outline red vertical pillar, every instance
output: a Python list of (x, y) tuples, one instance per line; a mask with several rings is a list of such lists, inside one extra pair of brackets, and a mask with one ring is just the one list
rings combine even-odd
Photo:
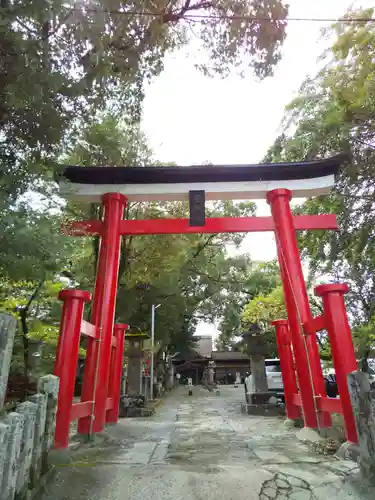
[(116, 346), (113, 351), (113, 361), (112, 366), (111, 381), (109, 389), (109, 395), (113, 400), (113, 408), (107, 411), (106, 420), (107, 423), (115, 423), (118, 421), (119, 413), (119, 408), (121, 392), (121, 385), (123, 361), (123, 357), (125, 333), (128, 328), (128, 324), (115, 324), (114, 331), (114, 336), (116, 340)]
[(91, 300), (91, 294), (86, 291), (71, 289), (61, 290), (58, 296), (60, 300), (64, 301), (60, 326), (60, 332), (54, 369), (54, 374), (59, 377), (59, 385), (58, 402), (56, 420), (55, 445), (58, 448), (66, 448), (69, 443), (70, 416), (73, 400), (79, 348), (82, 318), (85, 302)]
[[(292, 193), (287, 189), (277, 189), (267, 193), (267, 200), (270, 205), (275, 227), (275, 235), (277, 243), (279, 260), (282, 273), (284, 293), (289, 322), (293, 337), (293, 346), (296, 362), (296, 367), (303, 408), (304, 419), (306, 427), (318, 428), (318, 421), (316, 407), (314, 400), (314, 394), (325, 396), (325, 389), (316, 338), (312, 336), (305, 338), (302, 329), (302, 324), (311, 319), (311, 314), (297, 242), (290, 204)], [(329, 413), (322, 413), (319, 425), (329, 425), (330, 421)]]
[[(116, 361), (116, 350), (117, 342), (115, 339), (115, 335), (113, 335), (113, 340), (115, 340), (115, 343), (112, 343), (111, 355), (110, 362), (110, 369), (109, 376), (107, 399), (112, 399), (113, 395), (114, 373)], [(111, 410), (107, 410), (106, 415), (106, 424), (108, 421), (108, 412)], [(115, 327), (113, 328), (116, 328), (116, 324)]]
[[(99, 348), (100, 344), (97, 339), (89, 337), (87, 341), (86, 358), (85, 362), (82, 388), (81, 395), (81, 401), (93, 401), (93, 397), (96, 378), (96, 372), (99, 355)], [(90, 321), (94, 325), (99, 325), (101, 312), (103, 285), (103, 280), (105, 273), (105, 259), (100, 257), (101, 242), (100, 242), (98, 263), (96, 272), (94, 300), (92, 305)], [(84, 417), (78, 421), (78, 432), (84, 434), (90, 433), (91, 417)]]
[(295, 373), (293, 355), (291, 345), (291, 333), (290, 333), (287, 320), (277, 320), (272, 323), (275, 327), (276, 333), (276, 337), (284, 387), (284, 393), (287, 415), (289, 419), (297, 419), (302, 415), (299, 407), (293, 403), (293, 395), (298, 394), (298, 390)]
[(104, 208), (103, 228), (99, 253), (98, 272), (93, 301), (92, 321), (100, 330), (100, 339), (99, 346), (90, 348), (93, 353), (90, 364), (85, 370), (85, 378), (81, 401), (93, 401), (94, 409), (94, 420), (91, 424), (90, 416), (79, 420), (78, 431), (86, 435), (93, 432), (100, 432), (104, 430), (106, 415), (106, 403), (109, 379), (112, 337), (113, 332), (118, 276), (121, 241), (120, 226), (127, 200), (124, 195), (117, 193), (108, 193), (103, 196), (102, 201)]
[(324, 284), (315, 288), (315, 295), (322, 297), (325, 323), (329, 335), (332, 357), (334, 365), (341, 404), (345, 423), (346, 437), (349, 442), (357, 443), (358, 441), (354, 416), (347, 381), (347, 374), (353, 371), (357, 370), (357, 363), (349, 324), (346, 311), (344, 296), (349, 290), (348, 284)]
[[(295, 310), (296, 308), (295, 298), (289, 282), (288, 275), (283, 257), (278, 240), (276, 240), (276, 243), (281, 275), (284, 286), (284, 297), (287, 311)], [(295, 352), (298, 352), (298, 347), (294, 346), (302, 339), (302, 346), (305, 352), (306, 352), (308, 344), (305, 336), (303, 338), (304, 332), (301, 330), (299, 321), (297, 324), (299, 329), (295, 333), (292, 331), (289, 322), (289, 329)], [(328, 412), (318, 411), (319, 425), (321, 427), (331, 427), (332, 421), (330, 414)], [(319, 361), (319, 367), (322, 384), (320, 387), (320, 393), (324, 396), (326, 395), (323, 377), (321, 370), (319, 352), (317, 354)], [(311, 373), (308, 369), (309, 380), (311, 377)], [(315, 342), (316, 349), (318, 350)], [(317, 393), (316, 389), (314, 393)], [(298, 369), (297, 374), (298, 376)]]

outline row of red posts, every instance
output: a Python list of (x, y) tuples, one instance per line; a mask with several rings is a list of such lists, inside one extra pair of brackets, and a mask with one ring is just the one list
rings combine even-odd
[[(90, 425), (93, 414), (94, 401), (82, 401), (74, 403), (74, 392), (79, 354), (81, 334), (97, 344), (101, 343), (101, 333), (99, 328), (83, 319), (83, 315), (85, 303), (91, 300), (90, 292), (74, 289), (66, 289), (59, 292), (59, 299), (63, 301), (62, 316), (60, 328), (60, 333), (54, 372), (59, 377), (60, 381), (56, 422), (55, 447), (64, 448), (68, 447), (70, 424), (74, 421), (89, 422), (89, 427), (85, 428), (87, 434), (91, 433)], [(119, 416), (119, 409), (123, 359), (124, 337), (129, 325), (123, 324), (115, 324), (111, 342), (110, 373), (105, 406), (105, 423), (117, 423)], [(99, 383), (98, 374), (94, 373), (91, 382), (94, 386)], [(87, 353), (86, 363), (90, 361), (92, 350)], [(86, 371), (84, 377), (88, 376)]]
[[(268, 193), (267, 200), (270, 205), (275, 225), (275, 233), (278, 257), (283, 285), (288, 320), (278, 320), (274, 322), (283, 380), (287, 415), (290, 419), (298, 419), (302, 414), (306, 428), (323, 428), (332, 426), (331, 413), (341, 413), (344, 417), (346, 437), (349, 442), (357, 444), (358, 440), (347, 380), (347, 375), (358, 368), (345, 306), (344, 295), (349, 289), (346, 284), (324, 284), (315, 288), (315, 295), (321, 296), (323, 304), (323, 314), (317, 317), (312, 316), (300, 258), (290, 204), (291, 192), (284, 188)], [(331, 398), (327, 397), (316, 336), (320, 330), (327, 330), (329, 338), (339, 394), (339, 398)]]
[[(324, 314), (314, 318), (308, 323), (304, 325), (304, 336), (314, 335), (321, 330), (327, 330), (329, 338), (339, 394), (339, 398), (329, 398), (324, 393), (314, 395), (315, 410), (318, 414), (320, 427), (331, 427), (330, 413), (340, 413), (344, 417), (346, 437), (348, 441), (354, 443), (358, 442), (354, 416), (347, 384), (347, 374), (357, 369), (357, 363), (355, 358), (350, 329), (345, 310), (344, 295), (349, 290), (346, 284), (326, 284), (316, 287), (315, 294), (323, 299)], [(273, 322), (276, 330), (276, 337), (284, 386), (284, 391), (287, 415), (291, 419), (297, 419), (301, 417), (301, 411), (302, 403), (295, 372), (296, 363), (293, 354), (293, 336), (289, 326), (288, 320), (277, 320)]]

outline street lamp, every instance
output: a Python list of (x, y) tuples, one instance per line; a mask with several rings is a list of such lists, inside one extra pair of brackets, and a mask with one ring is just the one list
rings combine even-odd
[(151, 328), (151, 351), (152, 349), (151, 356), (150, 377), (151, 381), (150, 388), (150, 399), (153, 400), (154, 390), (154, 356), (155, 324), (155, 310), (161, 306), (161, 304), (156, 305), (156, 307), (153, 303), (152, 307)]

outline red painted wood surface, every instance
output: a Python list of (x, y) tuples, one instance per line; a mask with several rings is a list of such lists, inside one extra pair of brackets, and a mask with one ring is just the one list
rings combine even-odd
[[(274, 230), (274, 223), (272, 217), (237, 217), (207, 218), (203, 227), (193, 227), (189, 225), (189, 219), (162, 219), (140, 220), (122, 220), (120, 224), (120, 231), (122, 235), (137, 235), (170, 234), (195, 234), (199, 233), (206, 234), (241, 232), (265, 232)], [(320, 215), (303, 215), (292, 217), (294, 230), (338, 230), (336, 214), (322, 214)], [(102, 221), (75, 221), (63, 226), (64, 231), (74, 236), (89, 236), (93, 234), (102, 234), (104, 227)]]

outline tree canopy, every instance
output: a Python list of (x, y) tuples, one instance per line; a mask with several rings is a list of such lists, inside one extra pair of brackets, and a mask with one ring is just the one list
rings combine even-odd
[[(0, 54), (0, 281), (2, 286), (1, 307), (17, 315), (20, 320), (23, 347), (27, 358), (27, 339), (33, 336), (55, 342), (59, 306), (54, 294), (62, 276), (68, 276), (73, 285), (93, 289), (98, 253), (98, 239), (74, 239), (60, 232), (61, 219), (101, 218), (101, 208), (97, 205), (87, 206), (63, 202), (59, 197), (52, 179), (55, 162), (71, 162), (83, 165), (142, 165), (156, 163), (139, 128), (145, 84), (162, 71), (165, 55), (195, 40), (206, 55), (199, 69), (207, 74), (225, 77), (234, 70), (239, 72), (249, 67), (259, 79), (270, 75), (281, 56), (281, 47), (285, 37), (287, 9), (282, 0), (191, 1), (149, 2), (114, 0), (0, 0)], [(224, 297), (236, 286), (237, 268), (244, 269), (246, 258), (230, 259), (225, 250), (226, 243), (240, 244), (242, 238), (236, 235), (208, 237), (193, 235), (187, 236), (124, 238), (121, 250), (118, 320), (134, 323), (140, 328), (149, 328), (150, 305), (153, 300), (164, 301), (158, 315), (157, 335), (172, 349), (190, 341), (197, 321), (204, 315), (215, 320), (223, 309)], [(126, 217), (130, 219), (187, 215), (186, 204), (133, 204), (127, 208)], [(254, 213), (252, 203), (236, 204), (224, 202), (210, 205), (209, 212), (215, 215), (237, 215)], [(147, 293), (137, 288), (140, 282), (149, 284)]]
[(226, 75), (234, 69), (250, 66), (260, 78), (270, 75), (281, 54), (281, 46), (285, 37), (287, 8), (281, 0), (190, 1), (175, 0), (171, 2), (108, 0), (83, 0), (71, 2), (60, 0), (0, 0), (1, 23), (0, 30), (0, 184), (3, 196), (13, 197), (33, 181), (35, 176), (48, 175), (49, 167), (63, 147), (69, 147), (77, 136), (82, 125), (105, 109), (118, 116), (126, 116), (131, 123), (140, 121), (144, 88), (147, 81), (162, 71), (164, 55), (191, 41), (192, 31), (207, 55), (207, 63), (200, 68), (210, 74)]

